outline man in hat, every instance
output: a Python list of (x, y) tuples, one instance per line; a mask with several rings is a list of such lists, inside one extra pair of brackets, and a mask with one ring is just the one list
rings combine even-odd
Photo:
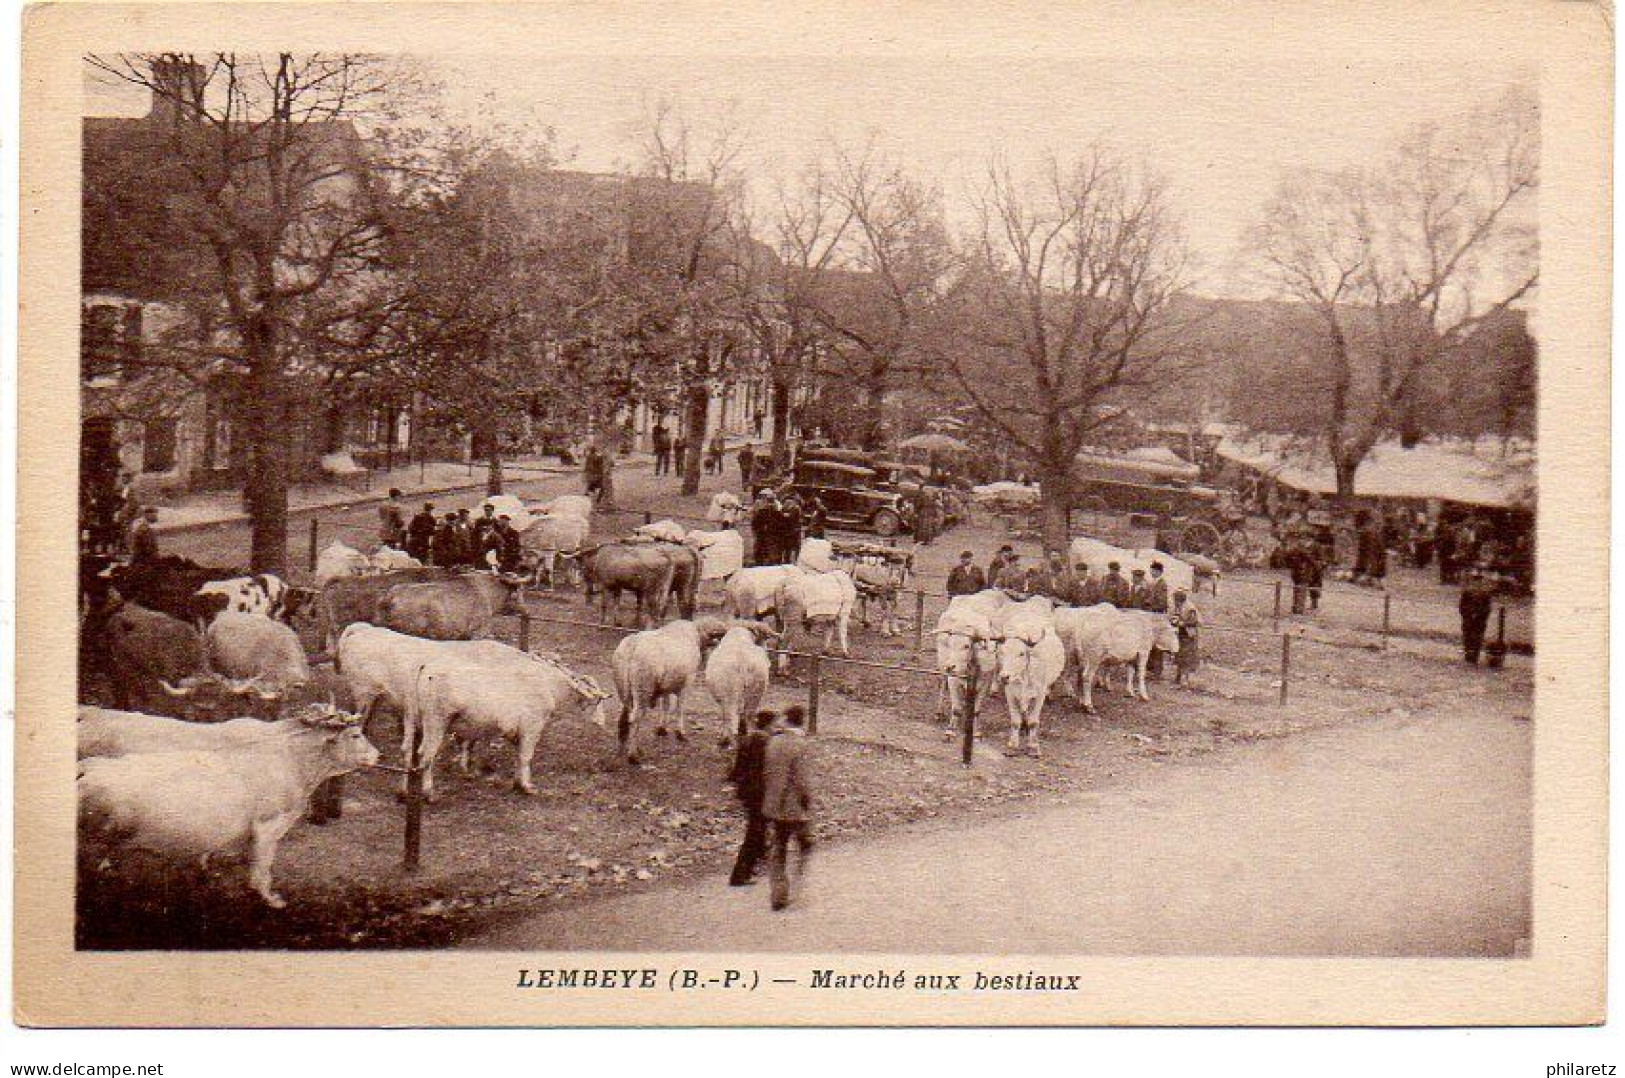
[(400, 501), (403, 492), (397, 488), (391, 488), (388, 493), (388, 501), (379, 507), (380, 526), (378, 538), (380, 545), (401, 550), (405, 542), (406, 524)]
[(651, 445), (654, 457), (654, 474), (657, 476), (668, 473), (671, 469), (672, 455), (672, 438), (662, 419), (656, 424), (651, 433)]
[(432, 542), (436, 531), (436, 522), (433, 503), (425, 503), (421, 511), (412, 518), (407, 531), (407, 552), (416, 560), (426, 565), (430, 563)]
[[(1170, 599), (1168, 584), (1164, 576), (1164, 565), (1159, 561), (1152, 561), (1150, 568), (1150, 579), (1146, 586), (1142, 609), (1165, 615), (1169, 611)], [(1159, 681), (1163, 680), (1165, 652), (1154, 647), (1148, 660), (1147, 671), (1149, 675)]]
[(1131, 590), (1130, 582), (1122, 576), (1120, 563), (1112, 560), (1108, 565), (1108, 570), (1101, 584), (1102, 601), (1121, 608), (1128, 608)]
[(1467, 663), (1476, 665), (1483, 646), (1496, 588), (1496, 579), (1484, 566), (1479, 565), (1462, 572), (1462, 589), (1458, 605), (1461, 622), (1464, 658)]
[(1019, 601), (1027, 598), (1028, 573), (1020, 561), (1020, 555), (1012, 549), (1005, 557), (995, 576), (989, 580), (989, 587), (1005, 591), (1010, 597)]
[(1146, 579), (1146, 574), (1144, 569), (1136, 567), (1131, 572), (1131, 579), (1127, 607), (1131, 609), (1147, 610), (1150, 599), (1150, 586)]
[(155, 527), (158, 517), (157, 508), (149, 505), (145, 507), (131, 528), (128, 542), (132, 563), (138, 565), (156, 561), (160, 557)]
[(986, 575), (973, 561), (974, 555), (972, 551), (967, 550), (961, 552), (958, 563), (949, 573), (946, 586), (946, 591), (949, 597), (975, 594), (985, 589), (987, 585)]
[(1170, 595), (1168, 583), (1164, 576), (1165, 566), (1159, 561), (1152, 561), (1150, 568), (1149, 589), (1145, 609), (1165, 614), (1170, 608)]
[(1078, 580), (1076, 606), (1094, 606), (1104, 601), (1102, 585), (1101, 580), (1091, 573), (1089, 565), (1085, 562), (1079, 561), (1074, 566), (1075, 575)]
[(804, 873), (812, 845), (810, 830), (814, 799), (811, 748), (804, 731), (804, 710), (797, 705), (786, 709), (782, 724), (772, 732), (764, 749), (762, 811), (770, 826), (770, 848), (771, 906), (773, 910), (783, 910), (792, 899), (788, 868), (788, 845), (793, 839), (798, 849), (798, 874)]
[(1000, 572), (1009, 559), (1014, 556), (1014, 547), (1009, 544), (1003, 544), (988, 565), (985, 576), (987, 586), (992, 587), (996, 586), (995, 582)]

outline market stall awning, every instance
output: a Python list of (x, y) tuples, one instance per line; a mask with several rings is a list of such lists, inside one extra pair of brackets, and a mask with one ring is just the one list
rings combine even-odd
[[(1355, 494), (1359, 497), (1385, 499), (1436, 500), (1494, 508), (1533, 507), (1535, 497), (1533, 448), (1523, 443), (1504, 447), (1500, 441), (1427, 441), (1408, 449), (1395, 442), (1383, 442), (1372, 448), (1355, 473)], [(1335, 472), (1323, 453), (1314, 456), (1278, 435), (1256, 435), (1248, 437), (1226, 437), (1217, 447), (1218, 456), (1264, 474), (1294, 490), (1327, 495), (1336, 493)]]

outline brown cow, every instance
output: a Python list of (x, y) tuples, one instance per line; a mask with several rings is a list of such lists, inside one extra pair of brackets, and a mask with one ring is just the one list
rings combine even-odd
[(466, 573), (451, 580), (427, 583), (398, 585), (390, 589), (378, 604), (377, 624), (405, 634), (436, 640), (471, 640), (487, 636), (492, 620), (507, 608), (520, 581), (518, 577), (476, 571)]

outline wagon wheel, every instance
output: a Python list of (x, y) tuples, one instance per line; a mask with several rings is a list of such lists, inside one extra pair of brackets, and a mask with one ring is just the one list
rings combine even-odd
[(1206, 521), (1197, 521), (1186, 525), (1179, 534), (1176, 553), (1192, 553), (1211, 555), (1221, 547), (1222, 537), (1217, 527)]

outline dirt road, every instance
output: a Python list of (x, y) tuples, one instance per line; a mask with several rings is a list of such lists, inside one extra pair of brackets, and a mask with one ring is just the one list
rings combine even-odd
[(1182, 767), (1149, 762), (1120, 785), (1003, 822), (911, 832), (818, 851), (801, 904), (781, 915), (768, 911), (764, 885), (733, 890), (720, 878), (543, 912), (465, 941), (466, 947), (524, 949), (1064, 953), (1097, 955), (1502, 956), (1514, 954), (1529, 930), (1530, 725), (1492, 709), (1439, 707), (1422, 717), (1385, 719), (1226, 750)]

